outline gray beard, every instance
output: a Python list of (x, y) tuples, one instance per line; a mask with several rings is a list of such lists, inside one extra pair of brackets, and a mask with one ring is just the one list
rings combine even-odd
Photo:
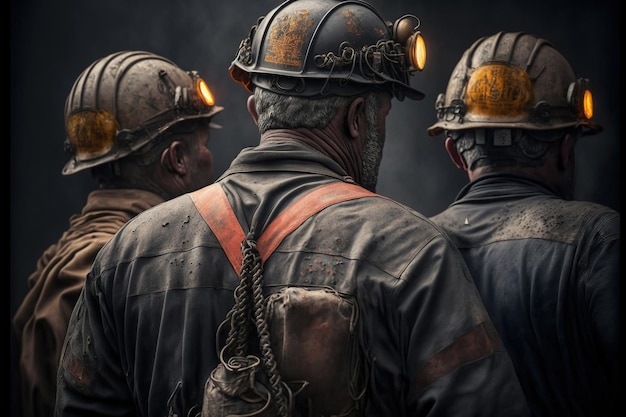
[(376, 191), (379, 168), (382, 157), (382, 152), (383, 150), (379, 140), (379, 135), (373, 128), (367, 136), (363, 152), (363, 167), (362, 171), (361, 185), (368, 190), (374, 192)]
[(377, 184), (379, 169), (383, 154), (383, 150), (385, 139), (385, 132), (380, 132), (378, 128), (375, 99), (371, 98), (366, 105), (366, 118), (368, 125), (366, 140), (364, 144), (363, 153), (363, 164), (360, 185), (370, 191), (375, 193)]

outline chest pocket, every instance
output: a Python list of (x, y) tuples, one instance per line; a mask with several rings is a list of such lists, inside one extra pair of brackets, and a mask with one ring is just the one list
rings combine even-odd
[[(218, 365), (205, 384), (202, 417), (249, 416), (359, 416), (366, 386), (356, 331), (358, 307), (353, 299), (344, 296), (331, 289), (315, 289), (299, 287), (286, 287), (258, 301), (262, 283), (262, 264), (286, 236), (296, 229), (309, 217), (324, 208), (342, 201), (377, 195), (352, 184), (336, 182), (312, 190), (279, 214), (256, 240), (246, 237), (221, 186), (215, 184), (190, 194), (194, 204), (218, 239), (233, 267), (240, 275), (241, 281), (235, 292), (235, 305), (223, 323), (230, 325), (230, 332)], [(252, 354), (243, 339), (250, 340), (251, 329), (255, 329), (258, 343), (258, 354)]]

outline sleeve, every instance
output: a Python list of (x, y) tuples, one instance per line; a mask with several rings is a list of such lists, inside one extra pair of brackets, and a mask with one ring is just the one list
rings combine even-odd
[[(399, 304), (406, 320), (401, 324), (406, 331), (409, 378), (408, 401), (410, 409), (429, 410), (428, 416), (528, 416), (527, 404), (512, 363), (484, 307), (477, 289), (459, 253), (449, 240), (444, 237), (435, 240), (425, 247), (411, 267), (407, 279), (423, 284), (407, 286), (406, 290), (399, 293)], [(410, 353), (424, 348), (425, 355), (420, 356)]]
[(590, 252), (585, 263), (589, 266), (581, 268), (583, 272), (583, 281), (586, 287), (585, 293), (587, 297), (585, 304), (591, 306), (589, 311), (595, 339), (599, 341), (602, 356), (617, 360), (619, 343), (620, 315), (620, 215), (615, 214), (602, 221), (599, 229), (593, 235), (593, 240), (588, 246)]
[(98, 285), (98, 279), (94, 279), (92, 272), (87, 277), (86, 284), (71, 315), (57, 376), (57, 391), (55, 416), (132, 416), (136, 414), (134, 404), (122, 369), (120, 355), (111, 333), (111, 315), (108, 307), (105, 303), (106, 299)]
[[(431, 417), (456, 416), (529, 416), (526, 401), (511, 360), (486, 312), (474, 283), (458, 251), (445, 236), (439, 235), (421, 248), (402, 275), (399, 284), (389, 295), (390, 299), (383, 303), (389, 305), (392, 318), (386, 325), (395, 327), (382, 336), (374, 331), (374, 338), (388, 337), (397, 339), (395, 343), (385, 343), (380, 340), (373, 345), (383, 346), (382, 350), (375, 352), (374, 377), (378, 379), (377, 389), (388, 390), (387, 400), (380, 401), (376, 410), (377, 415), (421, 415)], [(403, 357), (404, 369), (394, 369), (394, 356)], [(394, 352), (393, 345), (399, 346), (402, 352)], [(390, 408), (398, 404), (400, 411)]]
[(594, 383), (588, 388), (594, 393), (593, 398), (603, 398), (602, 404), (597, 407), (606, 407), (607, 413), (616, 410), (620, 400), (620, 365), (619, 354), (620, 332), (620, 258), (620, 218), (618, 212), (611, 212), (610, 214), (599, 216), (595, 222), (591, 222), (585, 230), (578, 257), (578, 264), (576, 269), (579, 273), (578, 281), (581, 286), (579, 290), (579, 314), (583, 315), (581, 322), (589, 324), (591, 337), (587, 338), (589, 356), (598, 359), (599, 363), (597, 367), (593, 367), (590, 371), (595, 373)]

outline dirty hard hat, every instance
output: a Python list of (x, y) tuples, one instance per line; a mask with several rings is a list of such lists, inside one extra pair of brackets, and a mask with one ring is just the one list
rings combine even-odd
[(432, 137), (449, 130), (460, 130), (478, 128), (516, 128), (532, 130), (558, 129), (573, 126), (583, 126), (585, 135), (600, 132), (601, 127), (591, 121), (593, 114), (593, 101), (588, 80), (576, 77), (570, 64), (548, 41), (522, 32), (501, 32), (477, 40), (462, 56), (451, 74), (445, 95), (440, 93), (436, 101), (437, 122), (427, 129)]
[(66, 149), (72, 156), (61, 172), (66, 175), (122, 158), (138, 150), (178, 123), (192, 119), (209, 119), (224, 109), (215, 104), (210, 88), (196, 71), (185, 71), (166, 58), (145, 51), (120, 51), (97, 60), (82, 72), (75, 82), (65, 102)]
[(420, 20), (412, 15), (406, 15), (392, 23), (384, 21), (378, 12), (369, 4), (358, 0), (345, 1), (333, 0), (291, 0), (283, 3), (260, 18), (250, 31), (249, 36), (241, 42), (237, 55), (230, 68), (231, 77), (252, 92), (255, 85), (281, 94), (314, 97), (319, 97), (331, 94), (349, 96), (374, 88), (384, 88), (401, 101), (406, 97), (417, 100), (422, 99), (425, 95), (410, 85), (410, 77), (424, 68), (426, 56), (425, 42), (419, 30)]

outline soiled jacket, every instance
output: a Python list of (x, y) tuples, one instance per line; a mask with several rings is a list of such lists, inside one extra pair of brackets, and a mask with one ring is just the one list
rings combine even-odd
[[(511, 361), (494, 330), (461, 256), (450, 240), (432, 223), (412, 209), (379, 195), (341, 202), (316, 213), (284, 239), (264, 264), (264, 291), (273, 291), (286, 286), (329, 288), (355, 299), (359, 306), (358, 325), (367, 367), (366, 416), (526, 416), (526, 404)], [(233, 292), (240, 279), (216, 239), (187, 194), (142, 213), (125, 225), (97, 256), (72, 317), (59, 372), (57, 407), (58, 416), (132, 416), (194, 416), (200, 413), (205, 382), (218, 362), (216, 331), (233, 305)], [(243, 150), (218, 180), (246, 233), (252, 229), (257, 235), (283, 209), (312, 188), (334, 181), (350, 181), (335, 162), (301, 145), (273, 143)]]
[(488, 174), (467, 185), (448, 209), (432, 218), (447, 231), (463, 254), (489, 313), (512, 358), (532, 411), (537, 416), (615, 416), (619, 388), (620, 218), (618, 211), (590, 202), (564, 200), (539, 183), (529, 178), (507, 174)]
[(28, 278), (29, 291), (13, 318), (13, 322), (20, 344), (19, 373), (21, 388), (23, 416), (38, 416), (49, 417), (53, 414), (56, 391), (56, 378), (59, 360), (70, 316), (91, 265), (98, 251), (119, 229), (126, 222), (137, 214), (163, 201), (161, 197), (147, 191), (122, 189), (92, 190), (80, 214), (72, 215), (69, 220), (69, 227), (56, 243), (47, 248), (38, 260), (36, 269)]

